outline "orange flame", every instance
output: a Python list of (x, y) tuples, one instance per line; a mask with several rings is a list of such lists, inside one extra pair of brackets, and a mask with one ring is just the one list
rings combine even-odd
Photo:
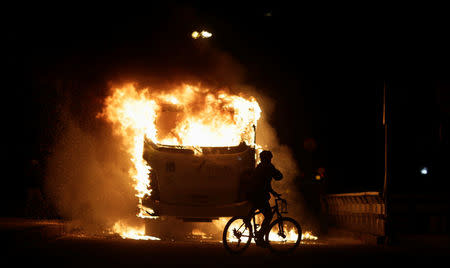
[[(277, 234), (277, 230), (272, 229), (269, 235), (269, 241), (286, 242), (288, 243), (297, 241), (299, 233), (293, 228), (284, 233), (287, 237), (283, 238)], [(213, 223), (219, 230), (223, 230), (226, 224), (231, 218), (229, 217), (222, 217), (217, 220), (213, 221)], [(301, 235), (301, 241), (305, 241), (318, 240), (318, 237), (313, 235), (311, 231), (304, 231)], [(259, 225), (263, 219), (263, 215), (256, 215), (256, 220)], [(228, 238), (230, 242), (236, 242), (239, 240), (231, 235), (230, 234)], [(250, 243), (256, 243), (253, 239)], [(248, 232), (246, 232), (245, 235), (248, 235)]]
[(160, 240), (159, 238), (151, 236), (146, 236), (145, 233), (145, 226), (136, 227), (132, 227), (127, 224), (126, 224), (121, 221), (117, 221), (112, 228), (112, 232), (120, 234), (120, 236), (124, 239), (146, 240)]
[(197, 148), (197, 151), (201, 152), (200, 147), (238, 146), (242, 141), (249, 145), (254, 145), (255, 128), (260, 117), (261, 110), (255, 98), (241, 95), (234, 95), (225, 90), (213, 91), (207, 88), (185, 84), (169, 90), (136, 89), (135, 85), (128, 84), (120, 88), (114, 88), (105, 100), (104, 109), (98, 116), (112, 123), (115, 133), (123, 138), (123, 145), (130, 157), (133, 167), (129, 171), (130, 176), (133, 180), (138, 199), (139, 217), (150, 217), (142, 205), (143, 197), (151, 194), (149, 175), (151, 167), (142, 159), (144, 139), (146, 138), (157, 144), (174, 145)]

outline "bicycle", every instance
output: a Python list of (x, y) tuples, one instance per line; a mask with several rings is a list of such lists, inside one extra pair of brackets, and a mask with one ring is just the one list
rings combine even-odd
[[(275, 205), (271, 207), (274, 216), (276, 216), (276, 219), (270, 223), (265, 234), (263, 235), (264, 241), (269, 249), (275, 253), (286, 253), (291, 252), (297, 248), (301, 241), (302, 235), (302, 230), (300, 224), (295, 220), (289, 217), (283, 217), (282, 214), (287, 214), (287, 201), (278, 196), (275, 200)], [(249, 246), (253, 238), (256, 243), (256, 238), (255, 234), (260, 226), (256, 222), (256, 215), (263, 213), (256, 209), (250, 216), (236, 216), (230, 219), (225, 226), (223, 233), (223, 245), (230, 253), (239, 254), (246, 250)]]

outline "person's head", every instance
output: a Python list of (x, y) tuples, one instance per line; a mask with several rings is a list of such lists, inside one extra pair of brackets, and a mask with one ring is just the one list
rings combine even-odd
[(265, 150), (260, 153), (260, 159), (262, 163), (270, 163), (273, 156), (271, 152), (266, 150)]

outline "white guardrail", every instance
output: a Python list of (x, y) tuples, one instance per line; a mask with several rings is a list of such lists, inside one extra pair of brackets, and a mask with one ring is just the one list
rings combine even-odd
[(329, 225), (353, 231), (369, 234), (380, 237), (385, 236), (385, 205), (381, 193), (377, 192), (361, 192), (357, 193), (331, 194), (323, 196), (326, 202)]

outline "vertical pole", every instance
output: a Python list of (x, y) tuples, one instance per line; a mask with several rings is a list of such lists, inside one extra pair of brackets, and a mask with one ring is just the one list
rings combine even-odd
[(384, 229), (385, 235), (385, 243), (389, 244), (392, 243), (392, 236), (390, 210), (389, 212), (390, 205), (389, 194), (388, 161), (388, 129), (387, 106), (387, 94), (386, 83), (384, 80), (383, 97), (383, 115), (384, 137), (384, 181), (383, 190), (384, 212), (384, 218), (385, 222), (384, 225), (385, 231)]
[(388, 134), (387, 130), (388, 130), (387, 124), (386, 111), (386, 83), (384, 80), (383, 97), (383, 116), (384, 136), (384, 180), (383, 193), (383, 197), (386, 201), (388, 187), (387, 186), (388, 173), (387, 172), (387, 150)]

